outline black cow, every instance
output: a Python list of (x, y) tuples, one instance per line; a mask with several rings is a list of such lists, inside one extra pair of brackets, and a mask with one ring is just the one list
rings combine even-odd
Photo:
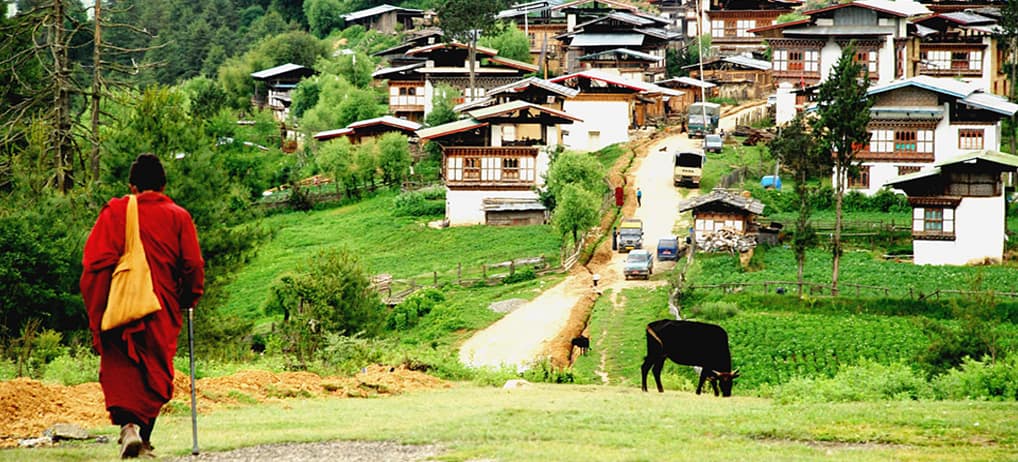
[(580, 348), (580, 354), (585, 355), (589, 348), (589, 338), (582, 335), (580, 335), (574, 338), (573, 338), (571, 342), (572, 346)]
[(647, 392), (647, 372), (653, 368), (654, 377), (659, 392), (663, 392), (660, 375), (666, 358), (680, 365), (697, 366), (701, 368), (700, 378), (696, 391), (699, 395), (706, 380), (710, 382), (716, 396), (719, 394), (718, 382), (720, 382), (721, 394), (726, 397), (731, 395), (733, 380), (739, 376), (738, 371), (732, 371), (730, 353), (727, 334), (720, 326), (692, 321), (672, 320), (665, 319), (650, 323), (647, 327), (647, 354), (641, 367), (642, 377), (642, 390)]

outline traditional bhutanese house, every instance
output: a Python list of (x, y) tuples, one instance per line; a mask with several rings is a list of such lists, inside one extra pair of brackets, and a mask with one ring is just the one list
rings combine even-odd
[(260, 109), (267, 107), (271, 110), (278, 121), (287, 121), (289, 108), (291, 103), (291, 92), (301, 80), (316, 74), (315, 70), (296, 64), (289, 63), (252, 73), (251, 76), (256, 82), (254, 94), (252, 101), (253, 105)]
[(488, 90), (484, 98), (468, 103), (464, 103), (455, 107), (453, 111), (460, 112), (495, 105), (517, 100), (523, 101), (557, 110), (564, 110), (564, 101), (579, 94), (579, 90), (561, 85), (536, 77), (529, 77), (510, 84)]
[(378, 51), (372, 54), (372, 56), (379, 57), (385, 62), (387, 67), (397, 67), (424, 62), (428, 59), (422, 56), (407, 56), (406, 52), (412, 49), (444, 42), (444, 37), (442, 31), (438, 29), (425, 29), (410, 31), (404, 34), (404, 41), (400, 44), (393, 47)]
[(997, 19), (991, 16), (985, 16), (970, 10), (941, 13), (914, 21), (915, 27), (913, 34), (919, 38), (918, 58), (913, 59), (913, 75), (925, 75), (957, 78), (970, 82), (978, 83), (981, 87), (999, 95), (1009, 95), (1010, 85), (1004, 67), (1006, 60), (1005, 48), (998, 48), (998, 41), (994, 34), (1000, 30)]
[(870, 140), (855, 157), (860, 162), (858, 173), (849, 177), (847, 187), (872, 195), (887, 181), (900, 175), (907, 174), (966, 151), (999, 150), (1001, 141), (1001, 119), (1018, 113), (1018, 106), (1002, 97), (982, 91), (977, 83), (968, 83), (954, 79), (919, 76), (872, 87), (867, 92), (874, 102), (870, 110), (871, 119), (868, 125)]
[(347, 137), (352, 144), (358, 144), (370, 140), (376, 140), (386, 133), (397, 132), (406, 136), (412, 141), (416, 141), (416, 131), (423, 126), (418, 123), (390, 116), (383, 116), (375, 118), (354, 122), (344, 128), (319, 132), (312, 135), (317, 141), (325, 141), (341, 137)]
[(668, 79), (655, 82), (655, 85), (683, 92), (681, 96), (674, 96), (668, 99), (666, 107), (666, 112), (670, 114), (679, 114), (684, 115), (688, 106), (693, 103), (701, 101), (703, 97), (710, 98), (718, 96), (718, 89), (716, 84), (689, 77), (675, 77)]
[(372, 78), (388, 80), (390, 112), (395, 116), (421, 122), (430, 111), (436, 87), (442, 83), (457, 89), (464, 95), (463, 103), (482, 98), (486, 90), (511, 83), (520, 79), (527, 74), (536, 72), (539, 68), (531, 64), (497, 56), (497, 50), (476, 46), (475, 89), (469, 89), (468, 46), (462, 43), (451, 42), (424, 46), (408, 50), (405, 55), (409, 57), (423, 57), (425, 61), (403, 66), (381, 69), (372, 74)]
[(512, 21), (518, 29), (524, 32), (528, 37), (532, 62), (537, 63), (543, 69), (542, 76), (559, 74), (565, 67), (565, 51), (555, 37), (573, 30), (577, 25), (616, 11), (639, 13), (638, 7), (627, 3), (610, 0), (548, 0), (517, 3), (498, 13), (496, 19), (504, 21)]
[(539, 203), (536, 188), (541, 186), (550, 161), (550, 147), (562, 144), (560, 125), (581, 122), (579, 118), (564, 112), (522, 101), (511, 101), (503, 104), (467, 111), (468, 118), (416, 131), (421, 140), (440, 144), (443, 155), (442, 165), (446, 191), (446, 218), (450, 225), (545, 223), (546, 211)]
[(615, 73), (634, 80), (650, 82), (662, 79), (665, 74), (664, 60), (668, 46), (681, 35), (671, 32), (663, 28), (669, 22), (662, 18), (647, 15), (619, 12), (614, 12), (582, 24), (578, 24), (573, 30), (557, 36), (565, 51), (565, 68), (567, 72), (576, 72), (586, 69), (594, 69)]
[(710, 239), (711, 235), (723, 229), (729, 230), (741, 235), (756, 232), (755, 218), (764, 211), (764, 203), (751, 197), (746, 197), (719, 189), (716, 189), (707, 194), (698, 196), (684, 202), (679, 207), (679, 213), (691, 211), (694, 223), (694, 232), (698, 245), (702, 247), (702, 242)]
[(414, 28), (414, 21), (423, 19), (425, 15), (423, 10), (405, 8), (384, 4), (375, 7), (346, 14), (342, 16), (346, 27), (358, 24), (369, 30), (374, 30), (384, 33), (390, 34)]
[(804, 12), (806, 19), (756, 28), (749, 30), (767, 41), (772, 50), (771, 57), (773, 79), (778, 86), (776, 120), (779, 124), (789, 121), (784, 117), (795, 114), (794, 109), (786, 106), (795, 100), (781, 97), (783, 92), (820, 83), (829, 77), (838, 61), (845, 46), (854, 41), (857, 62), (864, 65), (872, 82), (876, 84), (885, 83), (903, 77), (908, 77), (909, 59), (917, 46), (916, 41), (908, 36), (909, 20), (930, 12), (926, 7), (912, 0), (857, 0)]
[(580, 90), (579, 94), (564, 101), (563, 110), (583, 120), (566, 129), (563, 138), (567, 148), (582, 151), (596, 151), (609, 145), (629, 141), (629, 129), (641, 127), (665, 116), (666, 98), (681, 96), (682, 92), (594, 70), (589, 70), (554, 78), (550, 81)]
[(764, 99), (774, 91), (774, 87), (770, 62), (743, 55), (710, 58), (703, 62), (703, 77), (700, 76), (700, 65), (696, 64), (682, 67), (690, 72), (690, 77), (701, 79), (716, 84), (718, 96), (737, 100), (758, 99)]
[(1000, 261), (1003, 255), (1005, 236), (1005, 198), (1001, 172), (1014, 172), (1018, 167), (1018, 157), (992, 150), (985, 150), (965, 153), (936, 163), (931, 167), (890, 180), (886, 185), (906, 192), (913, 210), (912, 231), (914, 264), (959, 265)]
[(791, 13), (794, 8), (802, 4), (802, 0), (710, 0), (710, 5), (706, 12), (710, 29), (703, 32), (711, 36), (711, 54), (725, 56), (765, 50), (766, 46), (760, 38), (750, 30), (754, 28), (773, 25), (780, 15)]

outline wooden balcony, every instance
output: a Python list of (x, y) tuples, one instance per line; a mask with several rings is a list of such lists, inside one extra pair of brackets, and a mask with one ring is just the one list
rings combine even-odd
[[(446, 186), (452, 189), (467, 190), (471, 189), (484, 190), (529, 190), (535, 185), (537, 177), (536, 166), (536, 159), (539, 151), (537, 147), (444, 147), (443, 174)], [(455, 158), (462, 159), (455, 168), (450, 165)]]

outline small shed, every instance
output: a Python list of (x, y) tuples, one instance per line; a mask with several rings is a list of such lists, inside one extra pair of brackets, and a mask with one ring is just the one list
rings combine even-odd
[(386, 133), (397, 132), (407, 136), (415, 145), (417, 140), (415, 131), (423, 127), (419, 123), (387, 115), (381, 117), (363, 120), (351, 123), (345, 128), (317, 132), (312, 136), (319, 141), (325, 141), (346, 136), (352, 144), (358, 144), (367, 140), (376, 140)]
[(485, 214), (485, 224), (490, 225), (513, 226), (520, 225), (535, 225), (548, 223), (548, 212), (546, 207), (537, 200), (516, 198), (485, 198), (482, 202), (482, 208)]
[[(256, 84), (252, 101), (255, 106), (259, 108), (269, 107), (274, 113), (278, 120), (286, 120), (291, 102), (291, 92), (301, 80), (316, 74), (316, 70), (296, 64), (289, 63), (255, 72), (250, 74), (253, 79), (262, 84)], [(264, 89), (260, 88), (264, 84)]]
[(702, 247), (703, 242), (711, 238), (713, 234), (723, 232), (727, 234), (746, 235), (756, 232), (755, 218), (764, 211), (764, 203), (751, 197), (746, 193), (742, 195), (733, 193), (720, 189), (716, 189), (708, 194), (699, 196), (680, 204), (679, 212), (691, 211), (693, 217), (695, 234), (698, 247)]
[(426, 14), (423, 10), (399, 7), (388, 4), (384, 4), (367, 9), (353, 12), (342, 15), (347, 27), (357, 24), (363, 25), (367, 29), (389, 34), (393, 34), (401, 31), (413, 29), (415, 19), (421, 22)]
[(917, 172), (900, 176), (889, 181), (884, 185), (903, 190), (908, 195), (913, 211), (912, 229), (914, 264), (959, 265), (998, 262), (1002, 259), (1006, 235), (1005, 212), (1006, 205), (1002, 173), (1018, 170), (1018, 156), (990, 150), (965, 153), (936, 163)]

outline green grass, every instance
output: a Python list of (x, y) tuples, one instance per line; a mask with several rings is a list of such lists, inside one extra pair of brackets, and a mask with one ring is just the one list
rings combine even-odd
[(391, 215), (392, 194), (384, 194), (358, 203), (328, 210), (279, 214), (264, 219), (264, 225), (275, 231), (274, 238), (260, 248), (258, 253), (224, 290), (228, 295), (225, 312), (247, 318), (259, 319), (270, 286), (282, 275), (305, 265), (310, 257), (324, 249), (344, 247), (358, 255), (370, 274), (388, 273), (397, 279), (416, 278), (419, 284), (433, 283), (433, 272), (437, 272), (441, 282), (455, 282), (459, 263), (463, 266), (464, 277), (479, 277), (481, 264), (545, 255), (551, 265), (559, 264), (560, 238), (549, 225), (509, 227), (474, 226), (433, 229), (426, 226), (426, 220)]
[[(725, 175), (742, 166), (748, 167), (750, 171), (744, 179), (747, 184), (759, 184), (760, 176), (773, 174), (774, 164), (767, 147), (761, 143), (755, 146), (742, 146), (743, 137), (727, 136), (723, 150), (720, 154), (707, 154), (707, 160), (704, 165), (700, 187), (701, 192), (710, 192)], [(743, 187), (742, 184), (733, 187)]]
[[(409, 444), (436, 444), (443, 447), (442, 461), (493, 460), (516, 461), (647, 461), (670, 460), (884, 461), (888, 460), (975, 461), (1012, 459), (1018, 450), (1018, 427), (1013, 426), (1018, 403), (910, 401), (779, 405), (768, 399), (739, 396), (723, 399), (684, 392), (644, 393), (634, 388), (581, 385), (536, 385), (528, 389), (511, 391), (457, 383), (453, 388), (378, 399), (297, 399), (218, 411), (199, 417), (199, 441), (203, 454), (259, 444), (345, 440), (393, 441)], [(2, 450), (0, 460), (67, 461), (114, 460), (116, 444), (65, 443), (55, 448)], [(191, 448), (190, 418), (186, 414), (161, 417), (152, 438), (160, 455), (187, 457)], [(99, 431), (116, 441), (113, 426)]]

